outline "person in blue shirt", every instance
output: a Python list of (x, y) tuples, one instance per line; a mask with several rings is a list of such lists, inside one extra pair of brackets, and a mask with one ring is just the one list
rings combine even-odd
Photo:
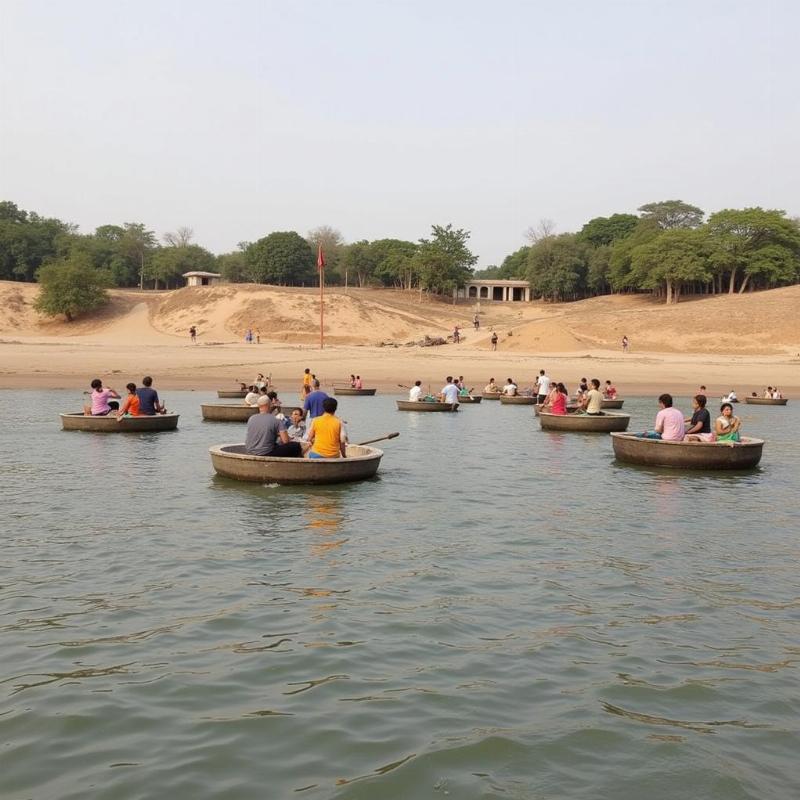
[(166, 413), (166, 408), (160, 400), (157, 391), (152, 388), (152, 377), (146, 375), (142, 380), (142, 387), (136, 389), (136, 393), (139, 399), (139, 411), (141, 415), (153, 415)]
[(312, 383), (313, 390), (306, 396), (303, 407), (304, 418), (309, 421), (315, 417), (324, 415), (323, 401), (329, 397), (324, 391), (320, 390), (320, 384), (318, 379), (314, 379)]

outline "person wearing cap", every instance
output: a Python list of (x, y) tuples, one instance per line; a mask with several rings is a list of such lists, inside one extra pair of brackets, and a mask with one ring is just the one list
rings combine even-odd
[(245, 452), (251, 455), (277, 457), (302, 457), (302, 449), (299, 443), (291, 441), (281, 421), (276, 418), (271, 412), (270, 398), (262, 394), (258, 399), (258, 413), (250, 417), (247, 423), (247, 429), (245, 441)]

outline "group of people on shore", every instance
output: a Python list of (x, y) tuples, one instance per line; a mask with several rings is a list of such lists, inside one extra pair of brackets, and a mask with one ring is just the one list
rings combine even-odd
[(110, 387), (104, 387), (101, 379), (95, 378), (91, 382), (90, 402), (84, 405), (84, 416), (107, 416), (113, 414), (119, 418), (126, 416), (153, 416), (167, 413), (166, 408), (160, 399), (156, 390), (152, 388), (152, 376), (145, 376), (142, 380), (142, 386), (138, 387), (132, 382), (126, 384), (127, 394), (123, 397), (114, 389)]
[(733, 403), (726, 401), (721, 403), (719, 416), (712, 422), (710, 413), (707, 407), (707, 397), (703, 394), (697, 394), (692, 398), (693, 414), (687, 417), (678, 409), (673, 406), (672, 394), (664, 393), (658, 399), (660, 409), (656, 416), (654, 429), (635, 434), (641, 438), (656, 439), (668, 441), (689, 442), (740, 442), (741, 420), (733, 414)]

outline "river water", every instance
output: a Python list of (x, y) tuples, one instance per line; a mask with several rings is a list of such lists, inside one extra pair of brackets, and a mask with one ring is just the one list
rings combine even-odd
[[(113, 435), (61, 432), (56, 411), (80, 408), (81, 392), (0, 392), (2, 502), (0, 569), (0, 797), (70, 800), (90, 798), (582, 798), (796, 798), (800, 789), (800, 542), (800, 458), (794, 441), (800, 424), (800, 401), (778, 408), (739, 406), (746, 433), (768, 439), (761, 467), (743, 474), (681, 474), (617, 465), (607, 436), (541, 433), (530, 409), (485, 402), (452, 415), (396, 413), (393, 397), (342, 398), (340, 409), (354, 442), (397, 429), (402, 436), (386, 444), (379, 477), (367, 483), (321, 488), (250, 486), (214, 477), (207, 446), (243, 440), (243, 425), (202, 422), (198, 407), (211, 393), (167, 393), (168, 404), (183, 415), (176, 433)], [(633, 398), (625, 404), (637, 430), (653, 423), (654, 400)]]

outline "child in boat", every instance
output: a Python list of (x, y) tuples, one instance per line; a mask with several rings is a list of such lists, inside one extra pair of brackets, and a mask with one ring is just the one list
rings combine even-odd
[(730, 403), (724, 402), (720, 408), (720, 415), (715, 421), (715, 430), (717, 441), (721, 442), (725, 441), (740, 442), (740, 434), (741, 420), (733, 414), (733, 408)]
[(615, 400), (617, 397), (617, 391), (610, 380), (606, 380), (605, 383), (604, 395), (605, 399)]
[(128, 383), (126, 386), (128, 393), (121, 408), (117, 412), (117, 417), (121, 418), (126, 415), (131, 416), (140, 416), (140, 402), (136, 391), (137, 387), (134, 383)]

